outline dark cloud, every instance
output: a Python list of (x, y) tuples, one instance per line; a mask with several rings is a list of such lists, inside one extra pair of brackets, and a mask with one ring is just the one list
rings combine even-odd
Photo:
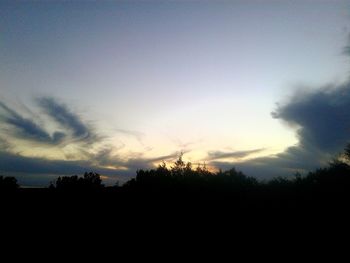
[[(122, 183), (135, 176), (138, 169), (146, 169), (154, 167), (153, 163), (164, 160), (164, 161), (174, 159), (178, 157), (178, 153), (151, 158), (143, 158), (142, 156), (126, 159), (126, 160), (118, 158), (118, 156), (112, 154), (110, 150), (107, 148), (95, 155), (96, 158), (92, 160), (77, 160), (73, 161), (61, 160), (49, 160), (44, 158), (32, 157), (28, 157), (4, 151), (0, 151), (0, 174), (11, 175), (16, 175), (20, 180), (20, 184), (29, 185), (44, 186), (55, 179), (59, 176), (66, 175), (82, 174), (86, 171), (94, 171), (108, 177), (109, 182), (118, 181)], [(104, 168), (107, 166), (116, 167), (115, 169), (111, 168)]]
[(325, 152), (334, 153), (344, 146), (350, 137), (350, 84), (348, 83), (338, 87), (330, 87), (307, 94), (298, 94), (286, 105), (278, 108), (273, 114), (273, 116), (299, 128), (297, 134), (301, 146), (310, 149), (314, 148)]
[(301, 146), (294, 146), (287, 148), (284, 152), (272, 156), (260, 157), (242, 162), (226, 162), (214, 161), (209, 164), (224, 170), (232, 168), (234, 166), (249, 175), (262, 179), (271, 178), (279, 176), (289, 176), (295, 174), (295, 172), (299, 172), (304, 173), (325, 165), (333, 157), (330, 154), (318, 151), (312, 151)]
[(55, 132), (52, 136), (46, 131), (38, 125), (32, 120), (23, 117), (15, 111), (10, 108), (6, 105), (0, 101), (0, 107), (2, 110), (0, 114), (3, 123), (7, 124), (13, 127), (17, 137), (25, 139), (34, 140), (39, 142), (48, 143), (58, 143), (63, 140), (66, 134), (59, 132)]
[(279, 119), (285, 122), (290, 126), (296, 128), (297, 136), (299, 141), (297, 145), (287, 148), (284, 152), (272, 156), (255, 158), (244, 162), (224, 162), (214, 161), (210, 163), (217, 167), (224, 169), (235, 166), (248, 174), (262, 178), (291, 175), (297, 171), (309, 171), (322, 166), (327, 165), (330, 160), (342, 151), (345, 146), (350, 140), (350, 82), (337, 86), (330, 86), (310, 92), (299, 92), (287, 103), (277, 108), (272, 114), (274, 118)]
[(53, 98), (47, 97), (39, 98), (38, 101), (39, 105), (44, 109), (46, 114), (47, 114), (59, 124), (63, 127), (72, 131), (74, 137), (81, 139), (86, 139), (91, 136), (91, 132), (89, 128), (85, 125), (77, 115), (73, 113), (64, 105), (59, 103)]
[(206, 160), (214, 160), (228, 158), (242, 158), (250, 155), (251, 154), (260, 152), (264, 150), (262, 147), (261, 149), (257, 149), (242, 151), (227, 152), (219, 151), (212, 151), (208, 152), (208, 156), (207, 156)]
[(2, 171), (11, 172), (43, 173), (52, 174), (66, 174), (79, 173), (83, 171), (87, 168), (89, 168), (87, 163), (81, 162), (71, 161), (57, 160), (53, 161), (41, 158), (30, 157), (26, 157), (19, 154), (14, 154), (7, 152), (0, 152), (0, 166)]
[[(235, 166), (248, 174), (260, 177), (265, 177), (284, 176), (292, 174), (298, 171), (309, 171), (327, 165), (331, 160), (339, 155), (350, 141), (350, 80), (341, 85), (334, 84), (312, 90), (308, 92), (302, 91), (297, 92), (288, 102), (279, 107), (272, 113), (272, 117), (283, 121), (289, 125), (297, 129), (298, 144), (288, 148), (282, 153), (272, 156), (257, 158), (243, 162), (222, 162), (214, 161), (210, 163), (223, 169)], [(350, 36), (349, 34), (348, 45), (342, 50), (345, 55), (350, 56)]]
[[(55, 160), (50, 160), (42, 158), (21, 156), (20, 154), (15, 154), (4, 151), (0, 151), (0, 174), (8, 175), (13, 174), (19, 175), (20, 183), (25, 184), (32, 184), (44, 186), (59, 176), (66, 175), (82, 174), (86, 171), (94, 171), (104, 175), (110, 176), (116, 180), (125, 181), (130, 177), (135, 175), (134, 171), (128, 170), (122, 170), (103, 168), (99, 166), (92, 165), (90, 161), (79, 160), (77, 161)], [(33, 178), (40, 178), (34, 181)]]

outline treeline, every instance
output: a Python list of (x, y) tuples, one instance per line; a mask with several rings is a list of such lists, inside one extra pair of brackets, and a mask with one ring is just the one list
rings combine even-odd
[[(248, 176), (234, 168), (227, 171), (210, 172), (204, 165), (193, 168), (190, 162), (183, 162), (182, 155), (170, 168), (164, 163), (154, 169), (146, 170), (138, 170), (135, 177), (121, 186), (105, 187), (102, 183), (101, 176), (93, 172), (86, 173), (81, 177), (76, 175), (59, 177), (56, 181), (50, 184), (45, 191), (59, 193), (65, 192), (74, 193), (79, 193), (83, 192), (88, 193), (97, 192), (120, 193), (141, 196), (188, 198), (188, 197), (201, 198), (214, 198), (242, 200), (249, 201), (257, 199), (266, 200), (299, 200), (312, 199), (316, 197), (324, 197), (331, 198), (342, 197), (350, 195), (350, 146), (348, 146), (340, 157), (330, 163), (328, 167), (311, 172), (304, 176), (297, 173), (293, 178), (278, 177), (268, 181), (259, 181), (255, 178)], [(0, 176), (0, 190), (2, 193), (7, 192), (26, 191), (26, 189), (21, 189), (14, 177), (8, 177)]]

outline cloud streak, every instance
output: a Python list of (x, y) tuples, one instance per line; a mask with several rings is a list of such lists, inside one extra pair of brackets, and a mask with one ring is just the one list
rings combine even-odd
[(153, 168), (155, 163), (158, 163), (163, 161), (167, 161), (174, 160), (179, 157), (179, 153), (177, 151), (167, 155), (163, 155), (149, 158), (144, 157), (144, 153), (138, 153), (130, 156), (126, 156), (122, 157), (117, 154), (113, 153), (115, 148), (111, 147), (107, 147), (102, 149), (95, 154), (91, 155), (90, 158), (94, 160), (98, 165), (103, 166), (118, 167), (122, 167), (131, 171), (135, 171), (139, 169), (144, 169)]
[(96, 143), (101, 137), (94, 133), (91, 127), (85, 124), (78, 115), (70, 111), (67, 106), (59, 103), (53, 98), (43, 97), (36, 100), (38, 106), (43, 109), (43, 113), (49, 117), (53, 123), (58, 124), (58, 129), (52, 133), (49, 133), (46, 128), (50, 123), (45, 122), (46, 126), (39, 125), (35, 120), (24, 117), (14, 109), (12, 109), (4, 103), (0, 101), (0, 125), (4, 126), (5, 124), (9, 131), (9, 135), (17, 138), (38, 143), (41, 143), (54, 145), (58, 145), (62, 143), (71, 143), (72, 141), (82, 143)]
[(18, 137), (25, 139), (32, 140), (39, 142), (49, 143), (53, 143), (55, 144), (61, 142), (65, 136), (65, 134), (61, 132), (55, 132), (52, 136), (32, 120), (23, 117), (15, 111), (10, 108), (2, 102), (0, 102), (0, 107), (2, 110), (1, 116), (2, 122), (7, 124), (11, 126)]
[(38, 99), (38, 103), (40, 107), (44, 109), (46, 114), (50, 116), (54, 120), (62, 127), (69, 129), (72, 133), (73, 137), (79, 139), (88, 139), (91, 135), (90, 129), (85, 125), (77, 115), (73, 113), (64, 105), (59, 103), (54, 99), (49, 97), (46, 97)]
[(242, 151), (227, 152), (219, 151), (210, 151), (208, 152), (206, 160), (210, 160), (209, 161), (213, 160), (231, 158), (243, 158), (248, 156), (252, 154), (261, 152), (266, 149), (263, 148), (259, 148), (261, 149), (257, 149)]
[(105, 168), (91, 164), (91, 161), (79, 160), (75, 161), (59, 160), (50, 160), (43, 158), (23, 156), (19, 154), (15, 154), (4, 151), (0, 151), (0, 173), (9, 174), (15, 174), (21, 184), (28, 185), (36, 185), (47, 186), (50, 181), (55, 180), (58, 176), (67, 175), (82, 174), (87, 171), (94, 171), (106, 176), (110, 177), (110, 179), (125, 181), (132, 175), (134, 175), (134, 171), (113, 169)]
[(136, 175), (136, 171), (141, 168), (147, 169), (149, 168), (153, 168), (155, 162), (170, 160), (174, 159), (178, 157), (178, 153), (171, 154), (152, 158), (137, 157), (124, 159), (119, 158), (117, 155), (112, 155), (110, 149), (105, 149), (96, 155), (95, 163), (90, 160), (77, 160), (73, 161), (61, 160), (51, 160), (43, 158), (22, 156), (22, 155), (0, 150), (0, 173), (11, 174), (16, 174), (20, 180), (20, 183), (26, 185), (47, 185), (50, 181), (54, 180), (59, 176), (65, 175), (82, 174), (86, 171), (94, 171), (108, 177), (109, 181), (113, 182), (117, 181), (124, 182)]

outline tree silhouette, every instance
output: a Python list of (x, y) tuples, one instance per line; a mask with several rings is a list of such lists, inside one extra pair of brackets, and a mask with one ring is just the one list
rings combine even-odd
[(19, 186), (15, 177), (8, 177), (0, 176), (0, 191), (12, 191), (19, 188)]
[(83, 176), (84, 177), (78, 177), (77, 175), (71, 176), (67, 176), (59, 177), (56, 181), (56, 189), (63, 190), (68, 190), (72, 191), (77, 190), (77, 191), (82, 190), (92, 190), (101, 189), (103, 186), (102, 181), (99, 174), (93, 172), (89, 172), (89, 173), (85, 172)]
[(85, 172), (83, 177), (82, 181), (85, 187), (89, 188), (96, 189), (103, 187), (102, 182), (102, 181), (99, 174), (92, 172), (88, 172), (90, 173)]
[[(51, 195), (61, 197), (68, 192), (68, 199), (74, 195), (70, 193), (84, 193), (85, 198), (92, 192), (94, 197), (85, 204), (99, 206), (102, 202), (96, 196), (110, 198), (115, 201), (113, 197), (117, 196), (126, 200), (133, 199), (145, 204), (158, 203), (167, 205), (172, 202), (183, 201), (187, 202), (195, 200), (196, 204), (205, 204), (209, 200), (229, 204), (228, 207), (270, 207), (274, 208), (322, 207), (326, 204), (345, 207), (350, 197), (350, 145), (346, 145), (342, 155), (330, 162), (328, 166), (305, 174), (296, 173), (294, 177), (277, 177), (267, 181), (260, 181), (255, 178), (248, 176), (234, 168), (224, 171), (216, 171), (208, 170), (205, 164), (200, 164), (194, 168), (190, 162), (184, 162), (182, 153), (173, 165), (168, 165), (164, 162), (153, 169), (141, 169), (136, 172), (136, 177), (131, 179), (121, 186), (105, 187), (102, 183), (101, 177), (98, 173), (87, 172), (82, 175), (64, 176), (60, 177), (44, 191), (37, 189), (22, 189), (17, 192), (26, 194), (33, 193), (45, 196), (46, 193), (59, 193)], [(2, 193), (7, 192), (11, 189), (18, 189), (16, 178), (0, 176), (0, 189)]]

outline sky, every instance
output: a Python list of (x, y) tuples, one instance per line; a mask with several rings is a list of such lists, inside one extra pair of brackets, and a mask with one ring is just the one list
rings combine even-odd
[(350, 95), (349, 72), (350, 1), (297, 1), (233, 1), (0, 1), (0, 174), (16, 176), (21, 184), (28, 186), (42, 186), (62, 175), (80, 174), (87, 170), (99, 171), (107, 184), (130, 179), (138, 168), (153, 168), (162, 161), (170, 163), (183, 151), (185, 160), (194, 164), (205, 163), (212, 169), (228, 169), (234, 166), (247, 174), (261, 179), (292, 175), (297, 171), (308, 171), (324, 165), (343, 148), (350, 138)]

